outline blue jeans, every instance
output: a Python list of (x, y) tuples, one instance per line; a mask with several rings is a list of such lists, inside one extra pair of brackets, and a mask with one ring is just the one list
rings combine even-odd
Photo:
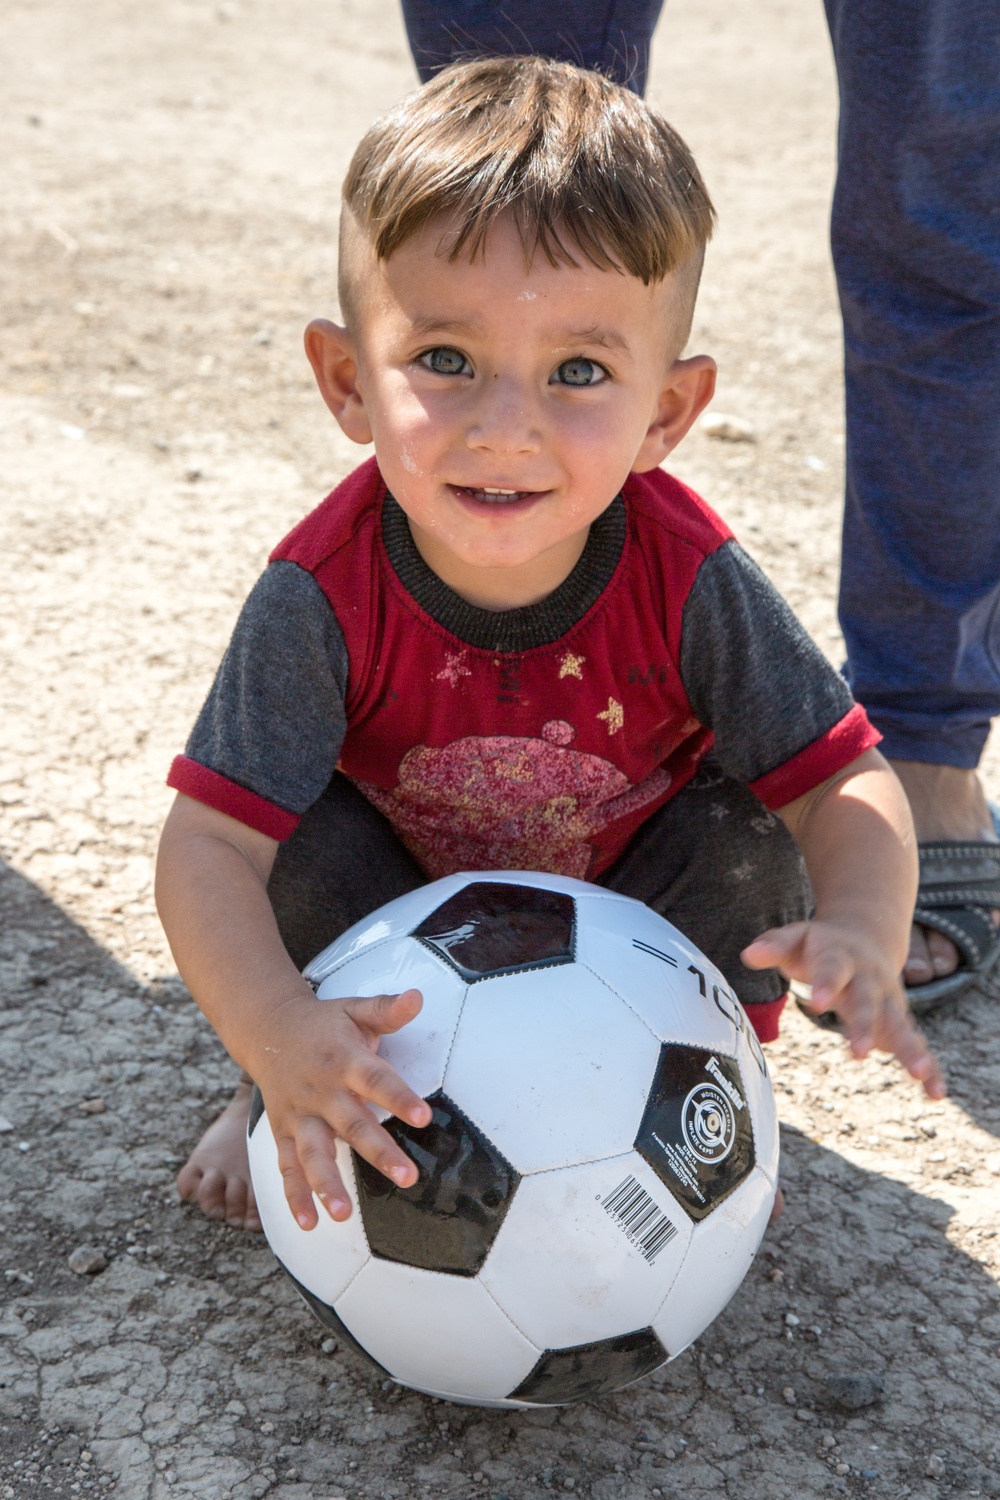
[[(972, 768), (978, 763), (993, 717), (1000, 714), (1000, 0), (825, 0), (840, 85), (839, 169), (833, 207), (832, 244), (844, 322), (847, 419), (847, 477), (840, 615), (848, 652), (847, 679), (884, 737), (883, 750), (892, 757)], [(520, 0), (498, 5), (478, 0), (403, 0), (404, 21), (422, 80), (457, 56), (535, 51), (600, 69), (641, 92), (645, 84), (650, 40), (663, 0)]]

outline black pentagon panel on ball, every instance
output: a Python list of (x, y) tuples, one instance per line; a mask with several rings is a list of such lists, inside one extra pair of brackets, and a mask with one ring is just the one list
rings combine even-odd
[(441, 905), (415, 929), (412, 935), (446, 961), (469, 983), (489, 977), (568, 963), (574, 961), (575, 905), (570, 895), (535, 887), (496, 882), (473, 882)]
[(652, 1329), (648, 1327), (619, 1336), (571, 1347), (545, 1351), (525, 1380), (506, 1399), (542, 1405), (567, 1404), (600, 1398), (620, 1390), (653, 1371), (668, 1360), (668, 1353)]
[(375, 1256), (432, 1271), (468, 1276), (476, 1276), (488, 1255), (520, 1181), (520, 1175), (443, 1092), (429, 1096), (433, 1119), (426, 1127), (416, 1128), (393, 1117), (383, 1126), (418, 1167), (420, 1176), (412, 1188), (398, 1188), (355, 1152), (354, 1163), (359, 1205), (370, 1249)]
[(260, 1090), (255, 1084), (252, 1090), (247, 1131), (248, 1139), (252, 1136), (257, 1125), (265, 1112), (264, 1102)]
[(667, 1044), (662, 1047), (635, 1147), (694, 1221), (702, 1220), (747, 1178), (755, 1163), (753, 1132), (748, 1103), (739, 1069), (733, 1059), (697, 1048)]
[(348, 1347), (364, 1359), (384, 1376), (388, 1376), (389, 1372), (358, 1342), (332, 1307), (325, 1303), (306, 1288), (283, 1266), (282, 1268), (302, 1298), (323, 1325), (328, 1328)]

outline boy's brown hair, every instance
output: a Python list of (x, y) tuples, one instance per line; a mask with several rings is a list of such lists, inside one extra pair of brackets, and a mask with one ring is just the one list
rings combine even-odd
[[(577, 254), (600, 269), (615, 269), (653, 284), (692, 260), (697, 271), (715, 219), (712, 204), (690, 151), (673, 129), (636, 94), (598, 74), (564, 63), (530, 56), (482, 59), (449, 67), (374, 123), (356, 149), (343, 188), (344, 203), (378, 259), (383, 261), (434, 218), (450, 221), (449, 257), (481, 254), (491, 226), (502, 215), (512, 215), (529, 260), (538, 249), (553, 264), (578, 265)], [(342, 255), (341, 306), (350, 302), (351, 287), (343, 285), (346, 256)]]

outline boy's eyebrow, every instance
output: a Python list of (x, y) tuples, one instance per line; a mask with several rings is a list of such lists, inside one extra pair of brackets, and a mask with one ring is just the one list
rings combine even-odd
[[(603, 348), (628, 352), (629, 346), (627, 339), (615, 329), (593, 325), (583, 328), (567, 330), (561, 337), (566, 346), (589, 343)], [(441, 317), (432, 313), (412, 318), (412, 331), (420, 337), (435, 333), (471, 334), (475, 332), (478, 324), (474, 321)]]
[(471, 321), (442, 317), (435, 314), (427, 314), (412, 318), (412, 326), (413, 332), (419, 335), (441, 332), (448, 332), (460, 334), (468, 334), (474, 331), (477, 324)]
[(565, 337), (568, 343), (586, 343), (595, 344), (603, 348), (612, 349), (628, 352), (629, 346), (627, 339), (615, 329), (603, 328), (596, 325), (568, 331)]

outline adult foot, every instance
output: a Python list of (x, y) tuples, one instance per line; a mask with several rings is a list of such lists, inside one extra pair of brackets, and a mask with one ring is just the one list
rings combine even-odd
[[(942, 840), (994, 843), (998, 841), (982, 784), (975, 771), (905, 760), (890, 761), (902, 784), (911, 806), (918, 842)], [(958, 967), (959, 957), (954, 945), (944, 934), (913, 925), (910, 950), (903, 973), (904, 984), (913, 988), (950, 974)], [(1000, 911), (994, 911), (994, 920), (1000, 922)]]
[(198, 1204), (206, 1216), (234, 1227), (259, 1232), (261, 1228), (251, 1182), (246, 1137), (253, 1083), (245, 1074), (238, 1084), (233, 1097), (219, 1116), (204, 1133), (176, 1179), (176, 1187), (181, 1200)]

